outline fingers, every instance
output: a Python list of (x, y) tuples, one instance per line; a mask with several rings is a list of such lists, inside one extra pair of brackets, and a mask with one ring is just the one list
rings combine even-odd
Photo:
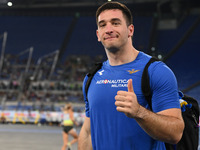
[(120, 109), (124, 108), (128, 108), (131, 107), (131, 104), (133, 100), (134, 94), (135, 93), (132, 93), (124, 91), (119, 91), (117, 95), (115, 97), (115, 101), (116, 99), (115, 104), (116, 106), (118, 111), (123, 111)]
[(122, 100), (118, 101), (116, 100), (115, 104), (117, 108), (117, 111), (119, 107), (119, 109), (122, 108), (129, 108), (131, 106), (131, 102), (129, 101), (120, 101)]
[(134, 93), (134, 87), (133, 89), (132, 79), (129, 79), (128, 82), (127, 86), (128, 92), (126, 91), (119, 91), (118, 90), (117, 95), (127, 96), (127, 93), (132, 92)]
[(122, 112), (128, 117), (132, 118), (133, 117), (132, 112), (131, 102), (129, 101), (130, 102), (126, 101), (117, 101), (115, 102), (116, 108), (116, 109), (118, 112)]
[[(128, 81), (128, 85), (127, 86), (128, 92), (126, 91), (118, 91), (117, 94), (118, 95), (114, 98), (117, 100), (121, 100), (124, 101), (125, 99), (124, 98), (128, 96), (133, 94), (134, 92), (132, 81), (132, 79), (129, 79)], [(117, 99), (116, 98), (117, 96)]]
[(136, 94), (134, 92), (132, 81), (132, 79), (130, 79), (129, 78), (127, 87), (128, 91), (118, 91), (116, 96), (115, 97), (115, 101), (116, 99), (115, 103), (117, 111), (122, 112), (129, 117), (133, 117), (135, 113), (134, 113), (137, 108), (138, 104)]
[(129, 79), (128, 82), (128, 92), (134, 92), (132, 81), (132, 79)]

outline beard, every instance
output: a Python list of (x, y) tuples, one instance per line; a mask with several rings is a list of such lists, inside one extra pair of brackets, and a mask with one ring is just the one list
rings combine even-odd
[(119, 43), (117, 45), (116, 40), (113, 44), (112, 42), (110, 43), (106, 43), (102, 42), (103, 45), (105, 49), (106, 50), (111, 53), (116, 54), (119, 50), (120, 52), (120, 47), (119, 49), (120, 45), (118, 45)]
[(116, 54), (120, 49), (116, 47), (112, 46), (110, 47), (105, 48), (107, 47), (104, 48), (106, 49), (111, 53)]

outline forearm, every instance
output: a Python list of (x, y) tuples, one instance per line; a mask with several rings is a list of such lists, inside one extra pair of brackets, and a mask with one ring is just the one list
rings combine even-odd
[[(169, 143), (174, 144), (178, 142), (181, 139), (183, 130), (184, 129), (184, 125), (183, 121), (181, 117), (177, 117), (166, 115), (163, 114), (164, 113), (159, 113), (157, 114), (152, 112), (141, 106), (138, 112), (137, 117), (135, 117), (135, 119), (142, 128), (152, 137), (157, 140), (160, 140)], [(170, 110), (165, 110), (165, 112), (163, 111), (165, 114), (167, 114), (166, 112)], [(174, 109), (173, 111), (179, 111), (178, 109)]]
[(90, 150), (94, 149), (92, 147), (91, 137), (90, 126), (90, 118), (86, 117), (85, 116), (85, 120), (80, 132), (78, 140), (78, 150)]
[(92, 147), (91, 139), (91, 135), (87, 133), (85, 132), (87, 131), (81, 130), (80, 135), (79, 133), (78, 146), (78, 150), (87, 150), (85, 149), (90, 150), (94, 149)]

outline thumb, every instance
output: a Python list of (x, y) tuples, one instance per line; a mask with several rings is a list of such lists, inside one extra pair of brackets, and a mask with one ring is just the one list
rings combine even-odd
[(132, 79), (129, 79), (128, 82), (128, 92), (134, 92), (132, 81)]

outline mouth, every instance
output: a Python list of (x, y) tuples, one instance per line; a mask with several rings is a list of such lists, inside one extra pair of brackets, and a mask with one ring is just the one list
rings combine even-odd
[(111, 40), (117, 38), (119, 37), (117, 36), (107, 36), (109, 37), (105, 37), (104, 40)]

